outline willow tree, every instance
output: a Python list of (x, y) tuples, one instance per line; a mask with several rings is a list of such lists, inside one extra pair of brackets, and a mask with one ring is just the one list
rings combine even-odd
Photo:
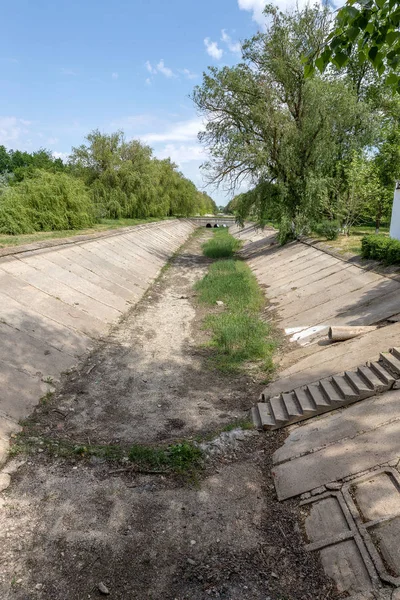
[[(372, 120), (367, 106), (359, 99), (355, 90), (340, 77), (306, 76), (304, 72), (304, 56), (321, 51), (331, 26), (331, 15), (328, 9), (315, 7), (284, 14), (275, 8), (267, 7), (265, 12), (270, 24), (266, 32), (254, 36), (243, 44), (242, 61), (234, 67), (210, 68), (204, 76), (202, 85), (194, 88), (193, 99), (206, 124), (199, 136), (208, 149), (211, 157), (204, 167), (213, 183), (225, 185), (233, 190), (244, 180), (258, 186), (258, 193), (253, 195), (260, 221), (266, 218), (270, 205), (280, 218), (294, 219), (299, 213), (312, 215), (320, 209), (318, 194), (310, 193), (310, 188), (318, 190), (317, 182), (326, 187), (328, 180), (331, 196), (336, 193), (331, 181), (337, 177), (338, 163), (349, 160), (354, 150), (371, 143), (373, 135)], [(243, 217), (256, 207), (247, 194), (242, 210)]]

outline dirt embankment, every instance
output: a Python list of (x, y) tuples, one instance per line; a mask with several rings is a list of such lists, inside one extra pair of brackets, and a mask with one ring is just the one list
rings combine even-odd
[(201, 326), (204, 309), (196, 306), (192, 284), (206, 272), (208, 261), (201, 256), (201, 243), (209, 231), (190, 240), (137, 307), (123, 321), (78, 370), (68, 376), (56, 397), (35, 412), (26, 429), (37, 450), (32, 455), (16, 457), (6, 468), (15, 469), (10, 487), (0, 497), (0, 597), (6, 600), (81, 600), (106, 596), (117, 600), (200, 600), (208, 597), (235, 600), (285, 600), (335, 598), (334, 594), (315, 557), (304, 550), (296, 504), (278, 504), (269, 474), (271, 453), (279, 443), (281, 433), (236, 432), (223, 434), (224, 442), (211, 442), (204, 469), (191, 479), (161, 474), (138, 473), (97, 457), (81, 460), (73, 455), (61, 458), (50, 454), (40, 446), (43, 437), (75, 444), (164, 444), (217, 431), (232, 420), (246, 418), (262, 384), (247, 376), (227, 376), (212, 370), (207, 360), (207, 351), (198, 346), (206, 338)]

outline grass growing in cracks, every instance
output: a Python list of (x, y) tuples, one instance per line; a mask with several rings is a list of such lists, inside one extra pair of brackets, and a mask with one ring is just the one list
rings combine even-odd
[[(218, 301), (222, 301), (224, 305), (222, 312), (210, 315), (205, 319), (204, 326), (211, 331), (212, 335), (209, 345), (215, 350), (212, 357), (214, 366), (224, 371), (237, 371), (245, 362), (257, 362), (264, 372), (272, 373), (273, 367), (272, 357), (277, 344), (273, 338), (270, 325), (260, 319), (260, 312), (265, 302), (264, 296), (255, 277), (248, 266), (238, 258), (218, 259), (211, 265), (207, 274), (195, 287), (199, 295), (200, 302), (215, 306)], [(216, 256), (223, 247), (227, 253), (229, 247), (233, 256), (236, 240), (227, 232), (215, 232), (213, 238), (203, 246), (203, 253), (210, 256), (210, 248), (216, 250)], [(216, 245), (211, 244), (215, 239)]]
[(202, 246), (203, 254), (208, 257), (213, 259), (232, 257), (235, 251), (239, 249), (241, 245), (241, 242), (228, 233), (228, 229), (219, 229), (214, 232), (214, 236)]

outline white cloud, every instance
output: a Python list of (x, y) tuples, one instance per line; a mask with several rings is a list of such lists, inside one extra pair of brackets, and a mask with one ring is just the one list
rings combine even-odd
[(179, 166), (194, 161), (202, 161), (205, 157), (204, 149), (200, 145), (184, 144), (176, 145), (178, 144), (167, 144), (160, 150), (156, 152), (159, 159), (171, 158), (171, 160)]
[[(267, 22), (267, 20), (263, 12), (267, 3), (266, 0), (238, 0), (238, 5), (239, 9), (251, 12), (252, 14), (252, 19), (265, 29)], [(290, 9), (294, 9), (297, 7), (301, 9), (310, 4), (309, 0), (277, 0), (274, 3), (279, 9), (284, 11)], [(335, 7), (339, 6), (343, 4), (343, 0), (332, 0)], [(322, 0), (316, 0), (316, 4), (322, 4)]]
[[(156, 66), (154, 66), (149, 62), (151, 61), (146, 61), (145, 66), (147, 70), (150, 74), (154, 76), (160, 73), (164, 75), (165, 77), (170, 78), (174, 78), (178, 76), (173, 72), (173, 70), (166, 66), (163, 59), (161, 59)], [(151, 78), (148, 78), (150, 81), (151, 83)]]
[(181, 73), (189, 79), (193, 79), (197, 78), (197, 74), (192, 72), (188, 69), (184, 68), (186, 69), (180, 69), (179, 72)]
[(151, 65), (150, 61), (146, 61), (145, 65), (148, 72), (153, 75), (157, 74), (157, 70)]
[(209, 37), (204, 39), (204, 44), (206, 48), (207, 53), (213, 58), (217, 60), (221, 59), (223, 55), (223, 51), (222, 49), (218, 47), (218, 43), (216, 42), (211, 41)]
[(263, 14), (266, 4), (265, 0), (238, 0), (239, 9), (247, 11), (252, 12), (252, 19), (256, 22), (261, 25), (265, 25), (266, 18)]
[(196, 118), (185, 121), (176, 122), (165, 129), (164, 132), (156, 133), (150, 133), (140, 136), (148, 143), (179, 142), (184, 142), (197, 139), (198, 132), (202, 129), (203, 125), (202, 119), (197, 118)]
[(162, 58), (157, 65), (157, 71), (162, 74), (166, 77), (169, 78), (176, 77), (176, 76), (171, 69), (165, 66), (164, 61)]
[(151, 78), (146, 78), (145, 83), (145, 84), (149, 86), (150, 84), (151, 86)]
[(119, 78), (119, 74), (117, 72), (113, 72), (111, 76), (111, 77), (113, 80), (117, 80)]
[(65, 152), (59, 152), (55, 151), (53, 152), (52, 153), (53, 157), (56, 159), (60, 158), (63, 162), (66, 162), (69, 156), (69, 154)]
[(13, 117), (0, 117), (0, 145), (7, 145), (11, 143), (19, 142), (21, 136), (25, 136), (30, 133), (29, 128), (31, 122), (29, 121), (12, 116)]
[(240, 53), (241, 51), (241, 46), (240, 42), (234, 42), (231, 37), (227, 34), (226, 30), (222, 29), (221, 32), (221, 39), (227, 46), (230, 51), (234, 53)]
[(59, 141), (59, 139), (55, 137), (51, 137), (46, 140), (46, 145), (50, 145), (49, 146), (57, 144)]

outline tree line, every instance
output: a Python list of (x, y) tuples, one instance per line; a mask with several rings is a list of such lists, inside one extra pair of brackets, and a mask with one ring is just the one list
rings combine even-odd
[(340, 65), (327, 61), (318, 69), (306, 67), (310, 57), (322, 57), (335, 25), (332, 13), (327, 7), (316, 6), (284, 12), (268, 4), (265, 11), (268, 29), (243, 42), (241, 62), (231, 67), (210, 67), (204, 75), (202, 84), (194, 89), (193, 100), (206, 123), (205, 130), (198, 135), (210, 151), (210, 160), (203, 166), (211, 183), (227, 186), (233, 193), (244, 182), (251, 190), (235, 195), (227, 208), (236, 214), (239, 222), (250, 216), (263, 225), (270, 221), (279, 223), (281, 242), (308, 231), (311, 225), (325, 220), (348, 232), (351, 226), (361, 221), (375, 223), (377, 229), (390, 218), (394, 184), (400, 176), (400, 100), (386, 84), (387, 78), (382, 70), (377, 71), (371, 61), (364, 60), (357, 47), (347, 46), (346, 62)]
[(54, 157), (50, 151), (43, 149), (31, 153), (7, 149), (0, 145), (0, 233), (13, 234), (23, 234), (38, 231), (77, 229), (86, 228), (103, 219), (139, 219), (151, 217), (186, 216), (214, 213), (218, 210), (211, 197), (204, 192), (200, 192), (193, 183), (179, 172), (176, 165), (169, 159), (160, 160), (154, 157), (152, 149), (138, 140), (127, 141), (122, 131), (106, 135), (95, 129), (86, 138), (86, 143), (74, 149), (66, 162)]

